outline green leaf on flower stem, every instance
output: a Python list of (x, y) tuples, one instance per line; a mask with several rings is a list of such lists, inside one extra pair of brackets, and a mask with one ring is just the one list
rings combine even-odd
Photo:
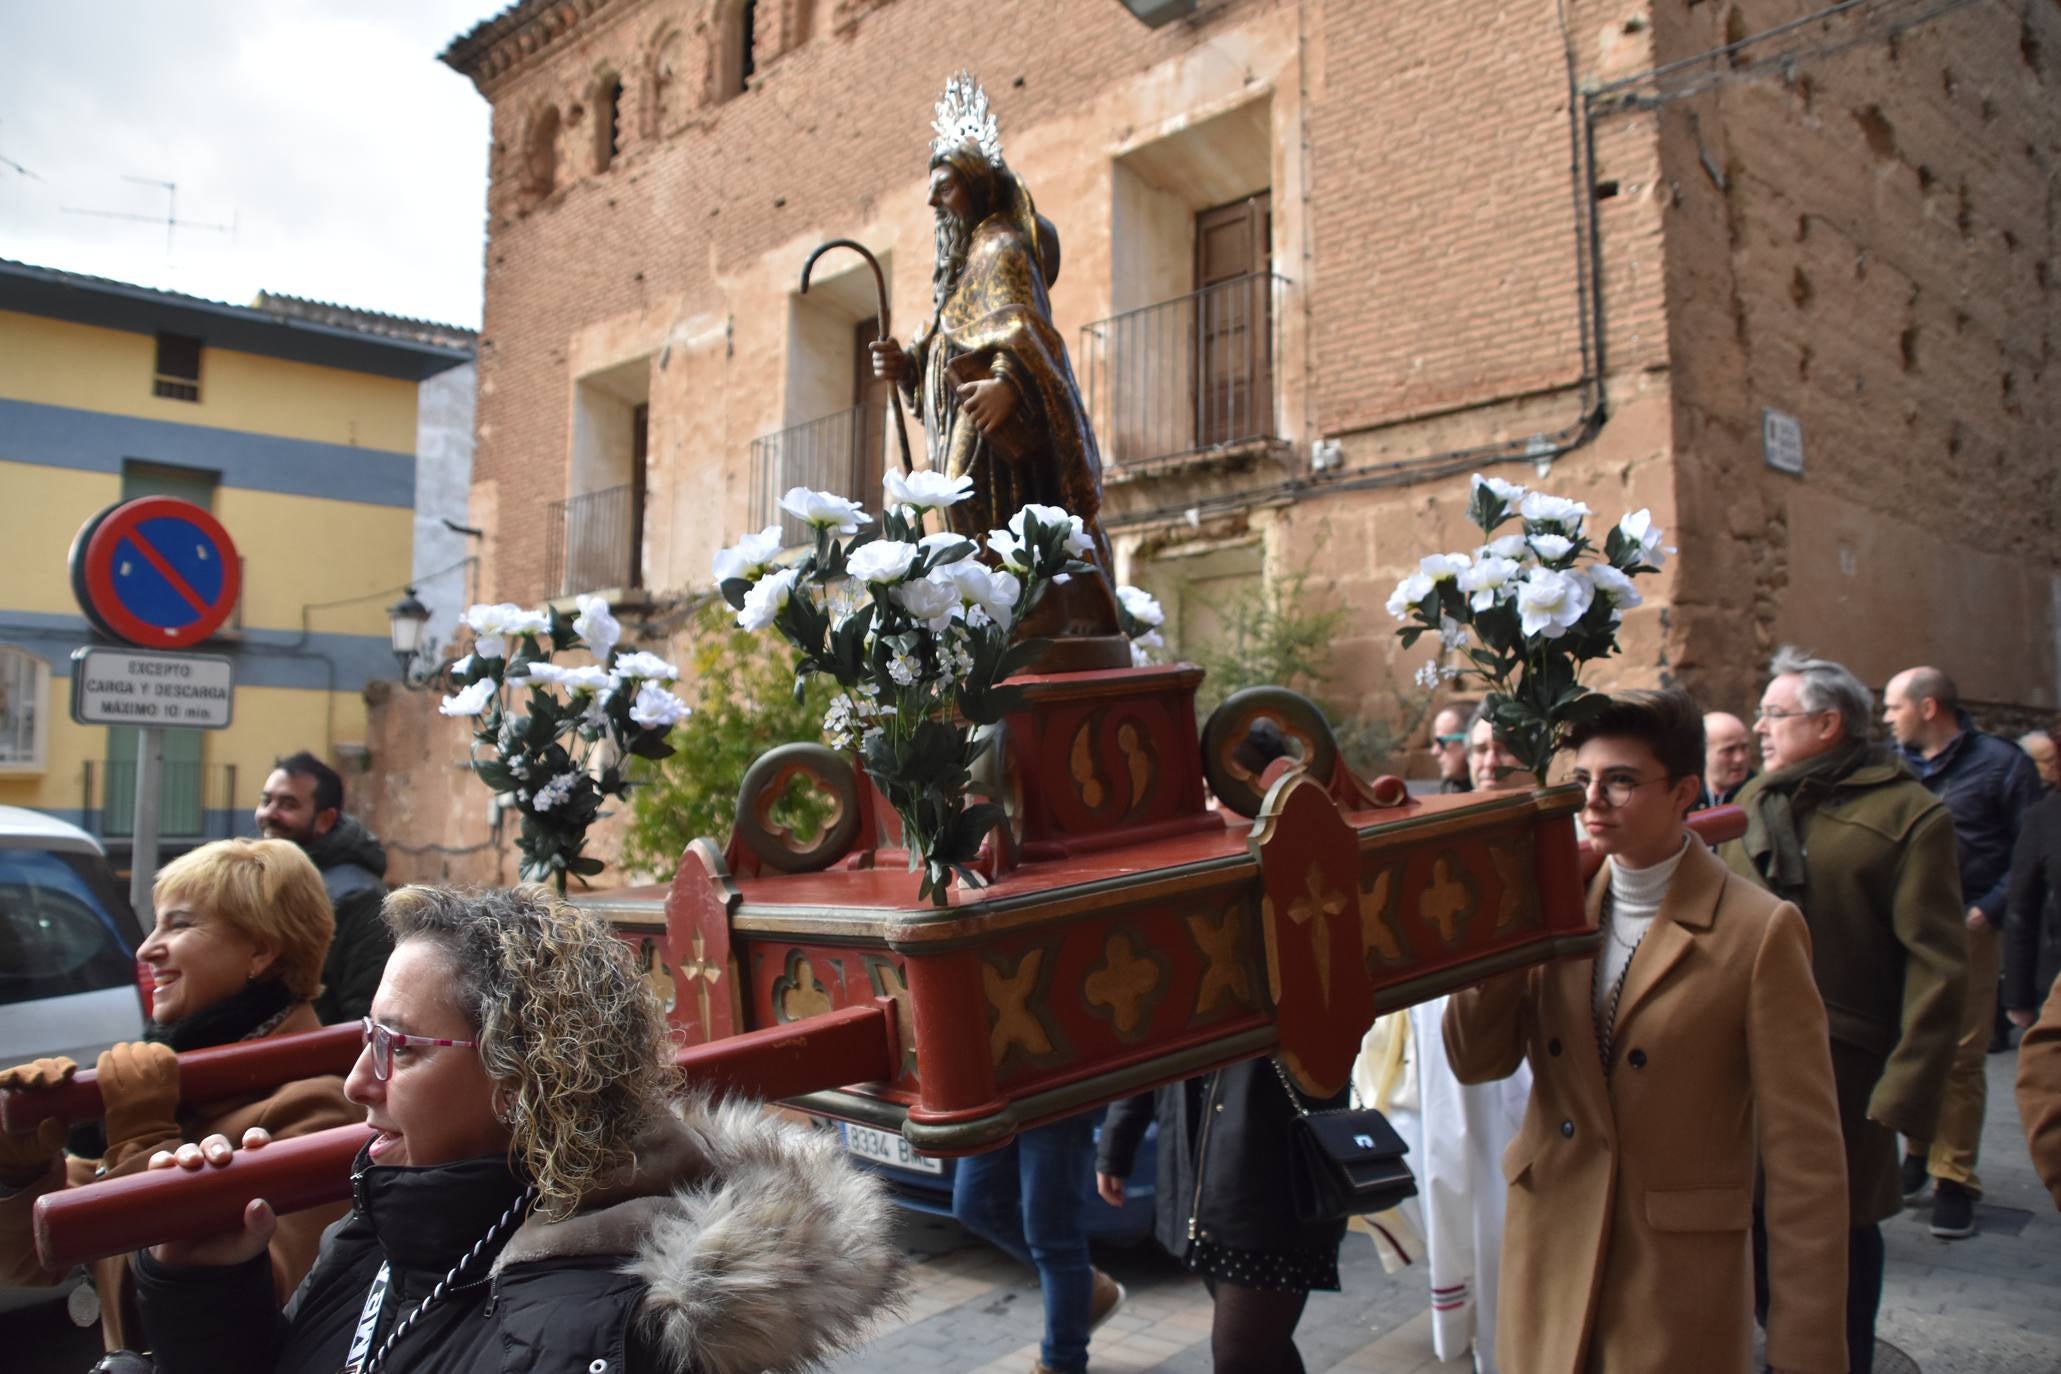
[(735, 610), (743, 610), (745, 597), (754, 584), (748, 579), (734, 577), (725, 579), (719, 585), (720, 592), (726, 602)]
[(1397, 632), (1404, 648), (1412, 647), (1427, 631), (1426, 627), (1419, 625), (1411, 625), (1405, 627)]
[(1554, 713), (1557, 722), (1571, 724), (1595, 720), (1609, 708), (1611, 702), (1607, 694), (1583, 690), (1571, 699), (1562, 703)]
[(513, 791), (519, 784), (513, 772), (503, 763), (482, 758), (474, 763), (474, 770), (481, 780), (492, 792), (501, 793)]
[(675, 749), (666, 740), (664, 731), (639, 731), (628, 743), (628, 752), (637, 757), (653, 760), (660, 760), (671, 756)]
[(568, 871), (583, 877), (591, 877), (599, 874), (604, 870), (605, 864), (601, 859), (590, 857), (576, 857), (568, 859), (565, 865)]
[(554, 653), (567, 651), (582, 646), (582, 641), (573, 627), (574, 616), (562, 608), (553, 607), (549, 614), (549, 634), (553, 644)]
[(1038, 637), (1019, 641), (1006, 649), (999, 657), (991, 681), (1001, 682), (1028, 666), (1051, 645), (1050, 638)]

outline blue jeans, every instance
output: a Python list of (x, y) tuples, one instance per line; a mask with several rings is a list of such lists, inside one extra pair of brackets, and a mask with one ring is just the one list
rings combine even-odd
[(1047, 1367), (1072, 1374), (1086, 1370), (1093, 1271), (1081, 1213), (1093, 1180), (1093, 1134), (1098, 1115), (1091, 1112), (1025, 1131), (1009, 1147), (957, 1161), (953, 1193), (953, 1213), (962, 1225), (1037, 1271), (1043, 1292), (1045, 1329), (1040, 1358)]

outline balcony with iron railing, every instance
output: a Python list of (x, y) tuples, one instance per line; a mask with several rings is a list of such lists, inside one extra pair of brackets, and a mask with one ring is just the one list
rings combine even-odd
[(546, 597), (554, 599), (595, 592), (632, 589), (641, 585), (641, 504), (636, 484), (624, 484), (551, 502), (547, 517)]
[(1198, 456), (1285, 446), (1275, 393), (1281, 307), (1287, 279), (1267, 271), (1233, 278), (1171, 300), (1125, 312), (1083, 327), (1080, 352), (1084, 397), (1099, 440), (1103, 463), (1112, 476), (1138, 474)]
[(808, 541), (806, 526), (779, 511), (779, 498), (792, 487), (803, 486), (856, 500), (869, 510), (879, 508), (886, 419), (880, 407), (860, 405), (752, 440), (750, 458), (750, 528), (761, 529), (777, 520), (782, 526), (784, 542), (791, 547)]
[[(220, 840), (237, 834), (236, 765), (167, 761), (160, 768), (158, 829), (162, 840)], [(135, 834), (136, 760), (86, 760), (83, 765), (83, 807), (89, 827), (103, 840), (126, 840)]]

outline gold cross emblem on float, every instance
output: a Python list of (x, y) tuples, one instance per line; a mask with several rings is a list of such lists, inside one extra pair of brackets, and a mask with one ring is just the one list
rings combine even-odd
[(723, 969), (707, 959), (705, 936), (697, 930), (692, 937), (693, 959), (680, 965), (679, 973), (694, 983), (698, 1014), (704, 1044), (712, 1037), (712, 1018), (711, 989), (722, 977)]
[(1318, 865), (1312, 862), (1304, 876), (1306, 895), (1290, 903), (1288, 917), (1298, 927), (1312, 927), (1312, 950), (1318, 972), (1322, 999), (1327, 1006), (1331, 1000), (1332, 978), (1329, 918), (1340, 914), (1345, 910), (1346, 899), (1343, 892), (1330, 890), (1325, 884)]

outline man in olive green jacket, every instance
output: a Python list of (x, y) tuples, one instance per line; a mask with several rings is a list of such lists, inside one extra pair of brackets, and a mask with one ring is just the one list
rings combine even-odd
[(1873, 1330), (1883, 1274), (1881, 1222), (1902, 1210), (1896, 1133), (1930, 1139), (1959, 1037), (1966, 954), (1956, 843), (1951, 815), (1890, 748), (1868, 743), (1873, 696), (1845, 667), (1786, 649), (1777, 654), (1756, 724), (1767, 771), (1748, 784), (1737, 799), (1750, 818), (1747, 835), (1722, 850), (1730, 867), (1800, 906), (1811, 934), (1815, 977), (1826, 1009), (1848, 1175), (1850, 1236), (1847, 1312), (1849, 1367), (1863, 1374), (1872, 1368)]

